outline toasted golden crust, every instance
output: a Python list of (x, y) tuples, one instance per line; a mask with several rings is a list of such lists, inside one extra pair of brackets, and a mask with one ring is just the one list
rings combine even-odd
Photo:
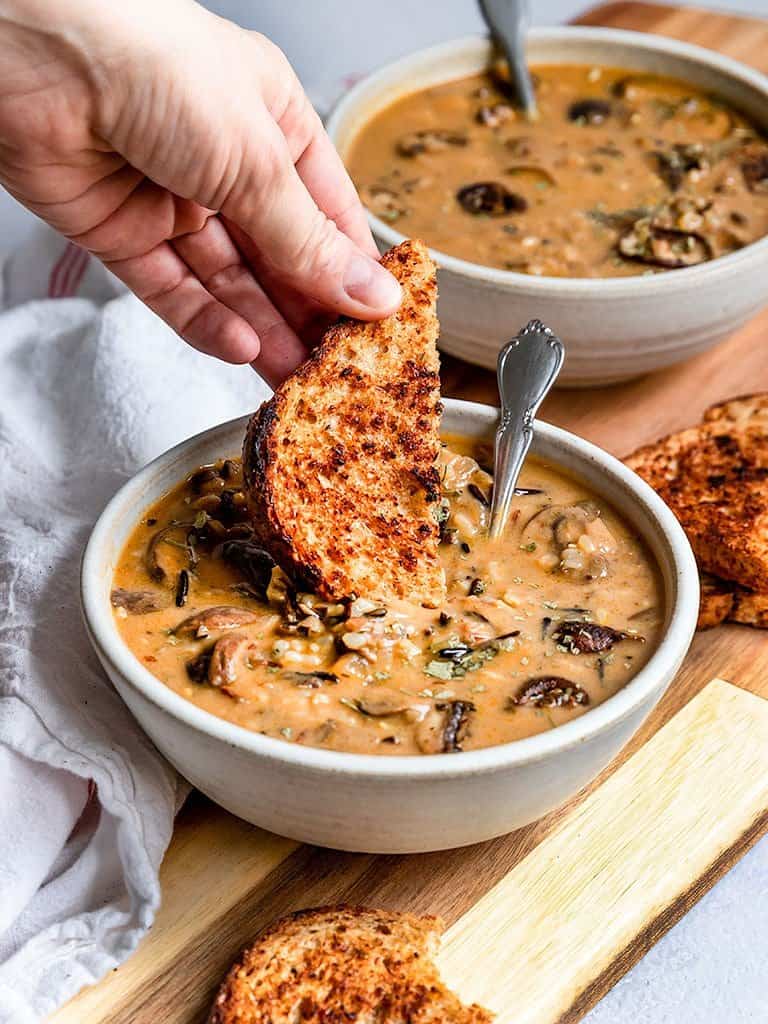
[(387, 1024), (489, 1024), (493, 1015), (476, 1005), (465, 1007), (443, 984), (431, 959), (437, 948), (442, 927), (439, 919), (358, 907), (340, 906), (301, 911), (274, 924), (245, 949), (228, 973), (216, 997), (209, 1018), (209, 1024)]
[(743, 588), (737, 587), (734, 593), (733, 606), (728, 616), (729, 621), (762, 629), (768, 629), (768, 593), (762, 593), (750, 591)]
[(248, 428), (243, 451), (244, 475), (257, 533), (263, 545), (289, 575), (327, 599), (338, 600), (355, 593), (385, 599), (395, 597), (436, 605), (444, 595), (444, 576), (438, 561), (439, 529), (434, 511), (441, 495), (435, 462), (439, 451), (440, 393), (436, 306), (436, 269), (422, 242), (404, 242), (385, 255), (381, 263), (402, 283), (403, 303), (395, 314), (379, 322), (343, 321), (328, 331), (320, 346), (254, 415)]
[(707, 573), (702, 573), (700, 581), (700, 598), (699, 613), (696, 626), (697, 630), (707, 630), (720, 625), (727, 620), (734, 606), (734, 585), (729, 582), (722, 580)]
[(720, 404), (707, 411), (705, 422), (640, 449), (626, 460), (628, 465), (648, 481), (672, 509), (688, 535), (701, 569), (754, 590), (768, 590), (768, 395), (754, 395)]

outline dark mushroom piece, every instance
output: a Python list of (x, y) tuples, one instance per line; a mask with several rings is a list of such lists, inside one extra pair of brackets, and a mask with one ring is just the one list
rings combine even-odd
[(587, 706), (590, 702), (589, 695), (584, 689), (566, 678), (558, 676), (541, 676), (532, 678), (525, 682), (514, 697), (509, 698), (506, 705), (507, 711), (519, 706), (532, 706), (538, 708), (547, 708)]
[(462, 749), (461, 744), (466, 737), (470, 716), (476, 709), (472, 702), (459, 700), (449, 702), (436, 705), (436, 710), (443, 712), (445, 716), (445, 722), (443, 730), (443, 753), (458, 752)]
[(148, 591), (132, 591), (121, 588), (114, 588), (110, 596), (111, 604), (116, 608), (123, 608), (130, 614), (145, 614), (161, 610), (166, 607), (166, 603), (161, 595)]
[(319, 671), (309, 672), (291, 671), (283, 673), (283, 678), (299, 688), (316, 689), (321, 688), (325, 683), (329, 683), (333, 685), (337, 684), (339, 680), (337, 675), (331, 672), (318, 670)]
[(763, 193), (768, 192), (768, 149), (760, 147), (761, 148), (748, 148), (744, 158), (740, 165), (744, 180), (750, 192), (757, 193)]
[(449, 147), (463, 147), (467, 145), (468, 139), (464, 133), (455, 131), (434, 129), (430, 130), (415, 131), (404, 136), (397, 142), (396, 147), (398, 154), (405, 157), (411, 158), (423, 153), (432, 153), (444, 151)]
[(589, 98), (576, 101), (569, 106), (567, 113), (568, 120), (585, 125), (601, 125), (612, 115), (612, 107), (608, 101), (595, 98)]
[(250, 641), (246, 635), (237, 633), (231, 633), (218, 639), (211, 650), (207, 670), (207, 680), (210, 685), (219, 688), (230, 685), (236, 681), (237, 677), (238, 663), (245, 651)]
[(206, 637), (211, 631), (226, 630), (253, 623), (258, 620), (258, 615), (247, 609), (231, 606), (214, 606), (190, 616), (178, 624), (172, 631), (174, 635), (179, 636)]
[(704, 146), (698, 142), (693, 144), (677, 144), (672, 146), (670, 150), (664, 150), (654, 151), (651, 155), (655, 163), (655, 170), (672, 192), (677, 191), (683, 183), (686, 174), (693, 170), (702, 171), (708, 169), (709, 163)]
[(223, 560), (240, 571), (247, 581), (254, 589), (255, 594), (262, 600), (266, 600), (266, 590), (269, 584), (275, 563), (271, 556), (266, 551), (253, 541), (244, 539), (226, 540), (217, 551)]
[(524, 197), (507, 189), (503, 184), (496, 182), (482, 182), (462, 187), (456, 194), (457, 201), (467, 213), (474, 215), (485, 215), (495, 217), (505, 216), (514, 212), (522, 212), (527, 209), (528, 204)]
[(643, 636), (618, 630), (596, 623), (567, 620), (558, 623), (551, 637), (558, 643), (569, 648), (572, 653), (599, 653), (612, 648), (615, 643), (625, 640), (645, 641)]
[(210, 645), (195, 657), (186, 663), (185, 668), (188, 676), (193, 682), (201, 684), (208, 681), (208, 672), (214, 645)]
[(650, 265), (673, 269), (677, 269), (696, 265), (712, 259), (714, 255), (710, 242), (702, 235), (677, 229), (663, 227), (653, 224), (648, 218), (637, 222), (619, 238), (617, 245), (618, 253), (625, 258)]

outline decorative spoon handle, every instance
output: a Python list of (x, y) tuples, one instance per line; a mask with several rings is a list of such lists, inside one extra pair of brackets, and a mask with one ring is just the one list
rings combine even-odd
[(527, 0), (479, 0), (481, 11), (495, 41), (502, 51), (507, 61), (511, 87), (518, 104), (531, 119), (536, 118), (536, 106), (535, 95), (526, 60), (525, 47), (525, 38), (528, 20)]
[(519, 473), (532, 441), (535, 415), (544, 398), (556, 380), (564, 361), (564, 345), (540, 320), (532, 320), (500, 351), (497, 369), (498, 385), (501, 403), (501, 417), (495, 440), (494, 483), (489, 534), (493, 538), (500, 536), (506, 524)]

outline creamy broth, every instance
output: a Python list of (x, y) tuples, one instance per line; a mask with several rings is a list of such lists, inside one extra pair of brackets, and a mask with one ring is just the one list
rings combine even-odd
[(643, 666), (656, 647), (664, 616), (660, 579), (647, 549), (613, 510), (576, 480), (533, 458), (524, 467), (512, 520), (504, 538), (491, 542), (486, 533), (491, 476), (477, 464), (489, 460), (488, 447), (453, 437), (442, 451), (441, 557), (448, 582), (447, 600), (439, 610), (358, 598), (332, 606), (309, 594), (296, 594), (279, 569), (272, 569), (250, 539), (239, 460), (229, 459), (201, 469), (148, 509), (127, 543), (115, 571), (112, 601), (120, 634), (139, 661), (172, 690), (213, 714), (265, 735), (327, 749), (393, 755), (447, 752), (485, 747), (536, 734), (579, 716), (617, 691)]
[(660, 272), (701, 262), (733, 251), (768, 234), (768, 142), (742, 114), (686, 82), (617, 68), (559, 65), (534, 67), (539, 119), (531, 123), (507, 101), (501, 80), (486, 73), (438, 85), (400, 99), (364, 124), (347, 153), (347, 165), (367, 207), (409, 237), (423, 237), (431, 247), (479, 264), (536, 275), (572, 277), (610, 277)]

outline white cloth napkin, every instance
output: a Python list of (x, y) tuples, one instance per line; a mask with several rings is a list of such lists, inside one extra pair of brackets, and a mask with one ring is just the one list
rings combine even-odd
[(0, 1024), (33, 1024), (128, 957), (151, 925), (161, 898), (157, 871), (171, 834), (173, 817), (187, 789), (143, 735), (101, 671), (82, 626), (78, 600), (79, 559), (93, 522), (110, 496), (139, 467), (175, 443), (214, 424), (253, 410), (269, 392), (250, 367), (229, 367), (190, 350), (94, 260), (42, 227), (3, 267), (0, 301)]

